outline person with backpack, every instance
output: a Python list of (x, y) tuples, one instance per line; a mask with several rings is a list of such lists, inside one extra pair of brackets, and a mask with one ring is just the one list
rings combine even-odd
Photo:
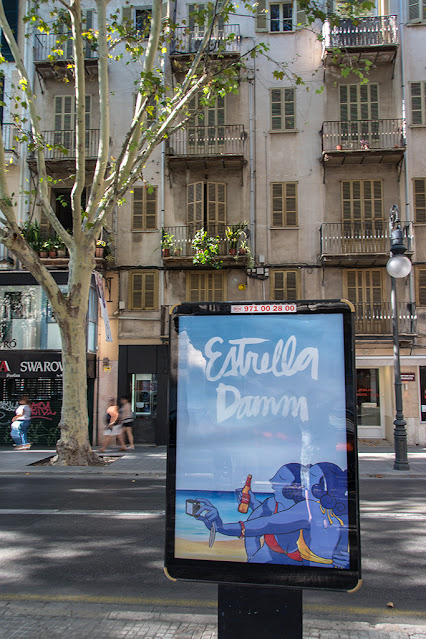
[(131, 406), (129, 396), (124, 396), (120, 398), (120, 422), (122, 426), (123, 432), (123, 439), (127, 436), (129, 443), (129, 448), (134, 449), (133, 425), (134, 418), (133, 413)]
[(100, 452), (104, 453), (112, 438), (118, 438), (121, 446), (120, 451), (124, 451), (126, 450), (119, 413), (119, 408), (115, 400), (112, 397), (109, 401), (109, 406), (106, 412), (105, 421), (106, 423), (103, 434), (104, 435), (103, 444)]

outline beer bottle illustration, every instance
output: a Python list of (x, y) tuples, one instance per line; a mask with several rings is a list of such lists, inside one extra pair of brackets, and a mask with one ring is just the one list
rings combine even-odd
[(247, 513), (248, 511), (250, 500), (250, 496), (249, 492), (251, 488), (252, 475), (248, 474), (245, 484), (242, 490), (241, 501), (238, 507), (238, 511), (241, 513)]

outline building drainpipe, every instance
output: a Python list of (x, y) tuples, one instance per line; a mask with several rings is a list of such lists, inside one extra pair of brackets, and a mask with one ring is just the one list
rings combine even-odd
[(253, 73), (253, 77), (248, 77), (249, 97), (249, 157), (250, 179), (250, 223), (251, 245), (252, 254), (256, 255), (255, 217), (255, 189), (254, 156), (255, 149), (254, 142), (254, 88), (255, 76)]
[[(398, 0), (398, 18), (399, 22), (398, 26), (400, 42), (401, 60), (401, 83), (402, 105), (402, 116), (406, 124), (407, 111), (406, 110), (406, 97), (405, 78), (404, 55), (404, 31), (403, 8), (402, 0)], [(406, 151), (406, 156), (404, 160), (404, 178), (405, 212), (406, 220), (409, 222), (413, 222), (411, 215), (410, 202), (410, 193), (408, 175), (407, 148)], [(413, 268), (409, 276), (409, 300), (411, 306), (415, 298), (414, 283), (414, 270)]]

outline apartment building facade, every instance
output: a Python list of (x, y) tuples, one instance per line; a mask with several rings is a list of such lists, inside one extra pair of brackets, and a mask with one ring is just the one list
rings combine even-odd
[[(100, 261), (114, 342), (106, 343), (103, 326), (99, 323), (95, 392), (98, 431), (102, 429), (102, 415), (110, 396), (129, 394), (136, 417), (135, 441), (164, 444), (167, 436), (168, 330), (170, 308), (181, 301), (347, 299), (354, 303), (358, 378), (357, 403), (360, 438), (392, 440), (394, 414), (392, 318), (389, 277), (385, 269), (390, 250), (389, 209), (398, 205), (406, 246), (414, 267), (409, 277), (397, 282), (404, 409), (409, 443), (426, 445), (426, 256), (424, 238), (426, 230), (426, 161), (423, 151), (426, 141), (426, 79), (423, 41), (426, 31), (425, 1), (378, 2), (377, 7), (354, 22), (345, 17), (343, 5), (334, 7), (343, 14), (338, 25), (316, 24), (307, 29), (296, 2), (259, 2), (257, 17), (240, 8), (227, 25), (219, 23), (212, 36), (209, 55), (217, 56), (217, 44), (232, 34), (223, 56), (236, 61), (260, 41), (269, 45), (268, 55), (248, 59), (237, 94), (230, 93), (196, 115), (188, 127), (171, 135), (151, 157), (140, 180), (117, 211), (110, 225), (116, 238), (113, 262)], [(72, 147), (73, 99), (63, 77), (66, 72), (66, 51), (62, 70), (47, 61), (48, 43), (35, 34), (28, 52), (38, 99), (44, 103), (43, 116), (54, 140)], [(204, 28), (192, 20), (193, 3), (163, 2), (163, 9), (177, 25), (163, 60), (171, 87), (179, 83), (204, 34)], [(124, 60), (110, 65), (111, 156), (115, 156), (133, 115), (136, 70)], [(96, 53), (87, 49), (87, 155), (96, 156), (98, 113)], [(201, 229), (218, 241), (220, 269), (194, 263), (194, 240)], [(109, 5), (137, 26), (149, 22), (150, 2), (132, 6), (119, 2)], [(68, 197), (70, 161), (51, 157), (52, 170), (63, 180), (51, 197)], [(17, 184), (25, 172), (35, 173), (29, 157), (15, 166)], [(368, 82), (362, 83), (355, 72), (369, 64)], [(87, 21), (96, 26), (95, 6), (87, 4)], [(281, 80), (272, 73), (284, 63), (289, 65)], [(60, 206), (57, 214), (66, 215), (66, 207)], [(342, 67), (355, 69), (342, 75)], [(86, 183), (90, 187), (90, 161)], [(197, 109), (197, 97), (190, 108)]]

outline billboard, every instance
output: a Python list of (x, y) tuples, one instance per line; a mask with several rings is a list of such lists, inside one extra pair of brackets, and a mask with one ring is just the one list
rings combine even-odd
[(174, 309), (171, 324), (171, 383), (170, 394), (171, 428), (168, 461), (166, 568), (171, 577), (222, 582), (263, 583), (305, 588), (312, 587), (350, 589), (357, 587), (360, 577), (356, 449), (356, 429), (354, 409), (354, 355), (351, 306), (344, 302), (314, 302), (288, 304), (273, 302), (243, 305), (230, 303), (184, 304)]

